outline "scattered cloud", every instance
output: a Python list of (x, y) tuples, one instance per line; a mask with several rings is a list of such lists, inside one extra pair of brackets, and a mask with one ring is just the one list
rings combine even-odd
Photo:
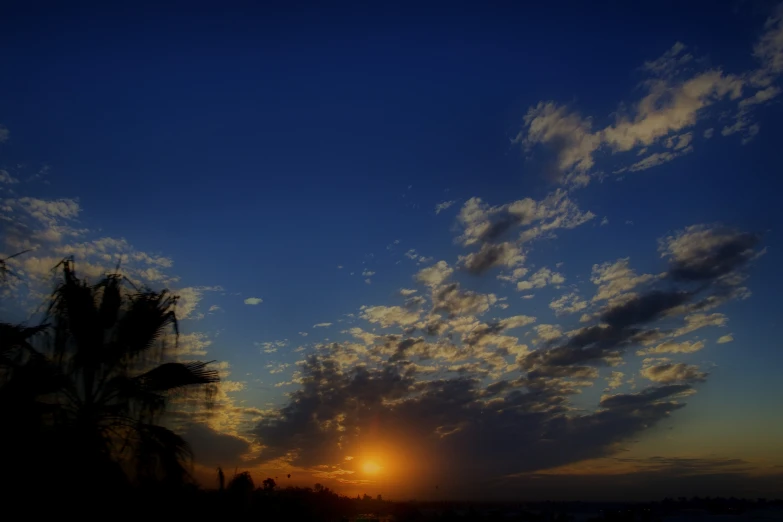
[(262, 303), (263, 299), (256, 297), (249, 297), (244, 300), (244, 304), (254, 306)]
[(494, 267), (501, 267), (512, 268), (524, 262), (525, 258), (519, 247), (507, 242), (497, 244), (485, 243), (479, 251), (471, 253), (465, 256), (459, 256), (458, 263), (466, 270), (472, 274), (476, 275), (480, 275)]
[(580, 312), (588, 307), (588, 302), (581, 299), (577, 293), (572, 292), (563, 295), (559, 298), (550, 302), (549, 307), (555, 311), (559, 315)]
[(388, 327), (396, 325), (405, 326), (414, 324), (419, 321), (420, 313), (398, 306), (372, 306), (362, 308), (362, 317), (369, 322), (379, 324), (383, 327)]
[(255, 343), (260, 349), (262, 353), (268, 354), (275, 353), (280, 349), (287, 347), (289, 343), (288, 339), (283, 339), (283, 340), (264, 342)]
[(616, 261), (593, 265), (592, 269), (591, 282), (599, 286), (597, 291), (591, 302), (608, 301), (612, 301), (624, 295), (639, 285), (646, 283), (652, 280), (654, 276), (648, 274), (638, 275), (629, 267), (629, 258), (617, 259)]
[(680, 363), (663, 363), (665, 364), (653, 365), (645, 367), (641, 370), (641, 375), (647, 379), (658, 383), (669, 384), (677, 382), (698, 382), (703, 381), (708, 377), (706, 373), (699, 371), (697, 366)]
[(432, 266), (421, 270), (415, 275), (415, 280), (431, 287), (436, 287), (441, 284), (450, 277), (453, 271), (446, 262), (441, 260)]
[(19, 183), (18, 179), (12, 176), (5, 170), (0, 169), (0, 184), (4, 184), (9, 185)]
[(535, 288), (542, 288), (548, 285), (559, 285), (565, 282), (564, 276), (558, 272), (554, 272), (545, 267), (535, 272), (527, 281), (521, 281), (517, 283), (517, 290), (522, 291), (529, 290)]
[(618, 388), (623, 385), (623, 381), (625, 374), (622, 372), (616, 371), (612, 371), (609, 377), (606, 378), (607, 384), (607, 388), (603, 391), (610, 391), (614, 389)]
[(654, 354), (667, 354), (692, 353), (700, 350), (704, 348), (705, 344), (703, 341), (687, 342), (666, 341), (650, 348), (637, 351), (637, 355)]
[(446, 210), (456, 203), (456, 200), (451, 200), (447, 201), (444, 201), (440, 203), (438, 203), (435, 207), (435, 213), (436, 215)]
[(573, 229), (596, 217), (592, 212), (582, 212), (564, 190), (557, 190), (540, 201), (528, 198), (497, 206), (491, 206), (485, 203), (479, 198), (471, 198), (463, 206), (458, 215), (458, 221), (463, 233), (456, 239), (464, 246), (496, 242), (504, 237), (511, 235), (516, 230), (521, 230), (516, 242), (520, 244), (551, 234), (558, 229)]
[[(719, 68), (706, 68), (678, 41), (659, 58), (645, 62), (641, 69), (649, 77), (640, 84), (644, 96), (627, 108), (622, 108), (614, 114), (614, 122), (602, 128), (596, 128), (592, 119), (567, 106), (551, 101), (543, 101), (528, 109), (523, 127), (514, 140), (529, 152), (538, 148), (545, 148), (551, 156), (550, 170), (555, 179), (573, 186), (585, 185), (595, 175), (597, 158), (605, 153), (613, 155), (657, 148), (641, 160), (620, 168), (617, 172), (644, 170), (672, 160), (692, 150), (692, 129), (698, 123), (709, 118), (715, 111), (705, 110), (719, 104), (735, 108), (735, 123), (724, 127), (722, 134), (742, 133), (745, 143), (759, 132), (759, 125), (752, 122), (750, 111), (754, 106), (768, 103), (780, 93), (780, 88), (770, 84), (783, 73), (783, 33), (782, 8), (778, 8), (766, 23), (762, 34), (753, 49), (759, 68), (737, 74), (728, 73)], [(712, 136), (713, 129), (705, 131), (705, 138)]]

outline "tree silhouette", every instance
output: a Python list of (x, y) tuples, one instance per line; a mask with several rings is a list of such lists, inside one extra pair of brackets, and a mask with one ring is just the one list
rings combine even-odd
[(219, 491), (224, 491), (225, 487), (225, 476), (223, 471), (221, 467), (217, 467), (217, 471)]
[[(202, 362), (174, 363), (169, 352), (177, 343), (168, 342), (168, 337), (178, 338), (178, 329), (175, 308), (177, 298), (168, 293), (136, 288), (119, 274), (109, 274), (93, 285), (76, 277), (73, 261), (66, 259), (57, 266), (62, 276), (52, 295), (44, 323), (34, 328), (0, 324), (0, 402), (12, 428), (3, 431), (24, 433), (33, 429), (46, 438), (15, 447), (23, 452), (35, 449), (42, 462), (65, 475), (58, 477), (66, 486), (110, 490), (122, 484), (181, 484), (188, 478), (187, 465), (191, 455), (188, 445), (178, 434), (158, 424), (172, 396), (192, 387), (205, 387), (209, 394), (219, 375)], [(17, 406), (6, 410), (11, 402)]]
[(254, 482), (250, 473), (246, 471), (234, 475), (228, 486), (229, 492), (244, 496), (249, 496), (255, 488)]
[(72, 261), (66, 260), (62, 264), (63, 279), (54, 292), (48, 314), (53, 334), (48, 355), (64, 378), (64, 385), (60, 390), (61, 418), (79, 448), (80, 459), (100, 466), (121, 464), (137, 481), (153, 479), (180, 482), (186, 478), (187, 472), (183, 465), (191, 455), (186, 442), (178, 435), (156, 423), (173, 393), (186, 387), (214, 384), (218, 381), (217, 371), (206, 369), (207, 363), (198, 362), (184, 363), (165, 361), (170, 345), (164, 337), (170, 328), (178, 335), (175, 307), (177, 299), (166, 291), (127, 289), (120, 274), (107, 275), (94, 286), (76, 278)]
[(270, 492), (274, 490), (277, 484), (273, 478), (267, 478), (262, 482), (263, 488), (266, 491)]

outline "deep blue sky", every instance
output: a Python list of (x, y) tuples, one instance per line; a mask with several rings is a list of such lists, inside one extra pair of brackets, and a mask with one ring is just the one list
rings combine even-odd
[[(752, 54), (776, 8), (773, 2), (675, 2), (595, 3), (573, 2), (413, 5), (205, 3), (104, 5), (10, 2), (0, 9), (0, 122), (10, 133), (0, 148), (0, 168), (23, 182), (8, 186), (6, 198), (77, 199), (81, 214), (67, 226), (90, 231), (62, 241), (87, 242), (103, 237), (124, 238), (136, 250), (170, 257), (174, 287), (222, 286), (223, 291), (205, 291), (185, 330), (210, 337), (209, 357), (231, 363), (231, 379), (246, 386), (230, 397), (258, 407), (283, 406), (296, 383), (276, 389), (273, 385), (290, 379), (302, 345), (349, 338), (338, 321), (366, 306), (401, 304), (397, 290), (416, 287), (412, 275), (440, 259), (458, 269), (458, 257), (471, 250), (457, 241), (465, 226), (455, 216), (472, 196), (494, 206), (525, 198), (540, 200), (559, 188), (592, 219), (522, 246), (529, 273), (561, 263), (566, 282), (523, 293), (496, 278), (497, 270), (477, 278), (458, 270), (452, 277), (470, 290), (509, 298), (506, 311), (493, 309), (482, 320), (525, 313), (567, 331), (579, 327), (579, 314), (556, 317), (548, 303), (573, 290), (589, 301), (596, 287), (590, 280), (592, 266), (625, 258), (639, 275), (666, 271), (657, 240), (693, 224), (722, 225), (762, 236), (756, 250), (768, 250), (750, 266), (749, 299), (728, 301), (719, 311), (729, 318), (728, 326), (697, 332), (709, 348), (672, 359), (711, 368), (711, 376), (674, 420), (689, 428), (686, 452), (697, 452), (696, 436), (721, 423), (716, 408), (781, 435), (783, 427), (765, 419), (783, 393), (777, 379), (780, 278), (780, 156), (783, 131), (779, 98), (752, 105), (743, 131), (722, 137), (721, 129), (741, 119), (741, 101), (780, 81), (775, 68)], [(694, 113), (694, 121), (613, 155), (610, 141), (596, 149), (587, 187), (559, 181), (548, 161), (565, 149), (573, 134), (558, 133), (555, 140), (533, 140), (524, 116), (540, 102), (552, 101), (596, 130), (615, 125), (622, 113), (645, 123), (636, 104), (651, 91), (643, 64), (667, 52), (678, 41), (693, 58), (665, 79), (666, 93), (655, 107), (664, 111), (682, 84), (708, 70), (741, 79), (741, 96), (717, 95)], [(663, 142), (690, 132), (693, 149), (654, 168), (616, 174), (654, 150), (677, 150)], [(604, 384), (597, 384), (573, 400), (581, 407), (596, 407)], [(760, 458), (737, 452), (743, 440), (732, 438), (719, 457)], [(276, 353), (263, 354), (258, 343), (288, 340)], [(631, 350), (625, 372), (629, 378), (641, 365)], [(411, 248), (431, 260), (416, 262), (402, 255)], [(534, 335), (517, 330), (522, 342), (535, 349)], [(267, 364), (291, 364), (281, 374), (270, 374)], [(735, 342), (715, 345), (717, 338), (731, 331)], [(25, 181), (45, 165), (49, 168), (41, 180)], [(438, 215), (434, 205), (446, 201), (456, 202)], [(242, 304), (250, 296), (264, 299), (258, 306)], [(754, 71), (768, 79), (765, 85), (752, 82)], [(380, 325), (365, 323), (362, 328), (380, 333)], [(761, 126), (757, 135), (747, 133), (750, 123)], [(311, 328), (322, 322), (335, 323), (325, 330)], [(513, 139), (528, 139), (527, 149)]]

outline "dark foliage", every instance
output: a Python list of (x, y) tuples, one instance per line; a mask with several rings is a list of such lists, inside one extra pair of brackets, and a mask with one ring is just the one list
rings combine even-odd
[[(177, 338), (176, 298), (165, 291), (138, 290), (117, 274), (109, 274), (93, 285), (77, 277), (72, 260), (65, 260), (56, 267), (62, 277), (51, 296), (46, 317), (40, 325), (30, 326), (0, 323), (0, 405), (3, 417), (0, 445), (3, 461), (3, 487), (12, 501), (23, 502), (35, 497), (31, 509), (50, 509), (118, 502), (131, 493), (131, 487), (153, 489), (181, 489), (189, 480), (190, 449), (184, 439), (158, 423), (171, 396), (193, 387), (211, 388), (218, 380), (218, 374), (201, 362), (178, 363), (172, 360), (170, 337)], [(41, 489), (43, 477), (56, 488)], [(54, 501), (41, 503), (41, 495)]]

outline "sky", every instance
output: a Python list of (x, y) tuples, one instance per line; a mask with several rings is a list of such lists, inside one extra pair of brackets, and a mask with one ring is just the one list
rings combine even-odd
[(211, 410), (195, 410), (175, 401), (167, 421), (185, 434), (197, 455), (193, 474), (207, 487), (214, 487), (215, 468), (249, 470), (258, 481), (273, 475), (282, 486), (321, 483), (347, 495), (382, 493), (387, 498), (646, 500), (688, 495), (783, 496), (783, 382), (780, 378), (781, 190), (783, 6), (772, 2), (657, 2), (625, 4), (573, 2), (426, 5), (197, 3), (158, 5), (3, 3), (0, 20), (0, 255), (33, 249), (9, 262), (15, 277), (0, 300), (3, 317), (35, 322), (52, 284), (52, 267), (65, 256), (74, 256), (78, 273), (94, 281), (117, 265), (135, 282), (178, 292), (181, 359), (216, 360), (224, 382)]

